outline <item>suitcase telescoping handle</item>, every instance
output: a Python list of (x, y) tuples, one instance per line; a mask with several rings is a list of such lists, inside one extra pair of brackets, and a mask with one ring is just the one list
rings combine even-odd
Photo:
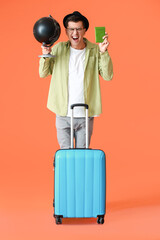
[(88, 110), (89, 106), (86, 104), (80, 103), (76, 103), (78, 104), (73, 104), (70, 106), (71, 110), (71, 148), (74, 148), (74, 144), (73, 140), (74, 138), (73, 123), (74, 113), (73, 115), (74, 110), (73, 112), (74, 107), (85, 107), (86, 109), (86, 148), (90, 147), (89, 146), (88, 139)]

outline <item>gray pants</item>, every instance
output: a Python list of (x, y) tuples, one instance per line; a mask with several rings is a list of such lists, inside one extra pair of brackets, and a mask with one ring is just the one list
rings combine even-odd
[[(66, 149), (71, 147), (71, 123), (70, 125), (71, 120), (70, 117), (66, 117), (56, 116), (56, 120), (57, 136), (58, 141), (61, 149)], [(78, 148), (85, 148), (86, 146), (86, 137), (85, 118), (74, 118), (73, 121), (74, 135), (75, 143), (75, 147)], [(88, 118), (89, 128), (89, 143), (90, 145), (91, 136), (93, 131), (93, 127), (94, 117), (90, 117)]]

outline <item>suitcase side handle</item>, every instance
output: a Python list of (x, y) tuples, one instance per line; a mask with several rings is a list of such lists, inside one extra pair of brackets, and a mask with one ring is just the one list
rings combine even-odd
[(86, 148), (90, 147), (89, 146), (88, 135), (88, 127), (89, 129), (88, 124), (88, 112), (89, 106), (86, 104), (80, 103), (76, 103), (78, 104), (73, 104), (70, 106), (71, 110), (71, 148), (74, 148), (74, 143), (73, 141), (74, 137), (73, 124), (73, 120), (74, 116), (73, 116), (74, 114), (73, 113), (74, 107), (85, 107), (86, 111)]

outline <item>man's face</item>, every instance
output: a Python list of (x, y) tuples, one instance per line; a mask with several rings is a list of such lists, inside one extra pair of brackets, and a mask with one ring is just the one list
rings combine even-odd
[(72, 47), (76, 49), (83, 49), (85, 46), (83, 39), (83, 37), (85, 34), (86, 30), (83, 25), (83, 22), (82, 21), (76, 22), (69, 21), (68, 24), (66, 31), (66, 33), (70, 42), (71, 42), (71, 47)]

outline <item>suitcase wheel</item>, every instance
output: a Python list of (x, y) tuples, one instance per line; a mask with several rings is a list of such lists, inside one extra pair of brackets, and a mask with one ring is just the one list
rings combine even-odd
[(104, 222), (104, 217), (100, 216), (99, 218), (98, 216), (97, 223), (99, 224), (103, 224)]
[(56, 216), (56, 224), (62, 224), (62, 218), (58, 216), (57, 218)]

